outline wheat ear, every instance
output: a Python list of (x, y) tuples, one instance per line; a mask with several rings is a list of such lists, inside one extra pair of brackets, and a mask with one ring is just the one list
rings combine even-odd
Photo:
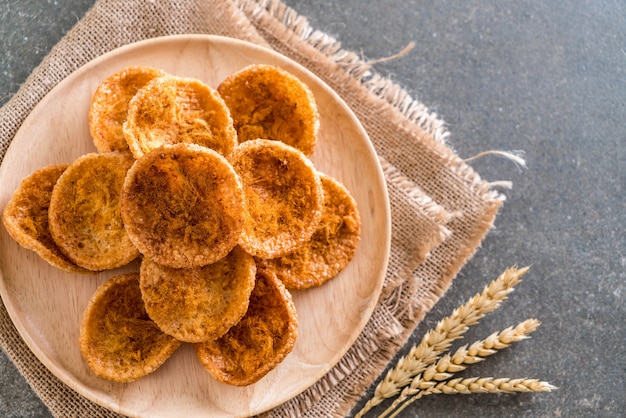
[(463, 394), (486, 393), (502, 393), (531, 392), (549, 392), (558, 388), (549, 383), (535, 379), (521, 379), (499, 378), (488, 377), (484, 378), (476, 377), (470, 378), (457, 378), (441, 382), (417, 394), (417, 398), (432, 394)]
[(549, 392), (558, 388), (548, 383), (534, 379), (485, 378), (474, 377), (470, 378), (458, 378), (444, 381), (432, 385), (426, 389), (419, 392), (400, 408), (394, 411), (388, 418), (394, 418), (410, 403), (427, 395), (436, 394), (463, 394), (486, 393), (504, 393), (527, 392)]
[(439, 382), (450, 379), (456, 373), (464, 370), (471, 365), (479, 362), (500, 350), (508, 347), (513, 343), (529, 338), (529, 334), (535, 331), (541, 323), (535, 319), (529, 319), (513, 327), (509, 327), (499, 332), (495, 332), (485, 339), (477, 341), (470, 346), (465, 345), (456, 350), (454, 354), (447, 354), (431, 365), (422, 373), (414, 377), (410, 385), (406, 386), (390, 406), (378, 418), (394, 417), (419, 397), (415, 396), (421, 391), (430, 389)]
[(461, 337), (471, 325), (475, 324), (487, 314), (497, 309), (517, 284), (521, 281), (521, 277), (526, 273), (529, 267), (521, 268), (511, 267), (506, 270), (495, 280), (485, 287), (481, 293), (477, 294), (447, 317), (437, 323), (434, 329), (426, 333), (419, 344), (411, 348), (408, 354), (399, 359), (394, 368), (389, 371), (375, 389), (373, 397), (369, 399), (360, 411), (354, 417), (360, 418), (371, 409), (385, 400), (398, 394), (402, 388), (410, 383), (414, 377), (421, 373), (430, 365), (435, 362), (442, 353), (449, 348), (453, 341)]

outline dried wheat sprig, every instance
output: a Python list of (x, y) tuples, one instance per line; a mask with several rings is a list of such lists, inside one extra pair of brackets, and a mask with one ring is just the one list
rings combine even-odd
[(424, 392), (416, 396), (423, 396), (431, 394), (463, 394), (486, 393), (507, 393), (509, 394), (519, 392), (549, 392), (558, 388), (549, 383), (535, 379), (521, 379), (499, 378), (488, 377), (484, 378), (476, 377), (470, 378), (457, 378), (441, 382)]
[[(450, 379), (453, 374), (464, 370), (471, 365), (482, 361), (488, 356), (494, 354), (499, 350), (509, 347), (513, 343), (529, 338), (529, 334), (535, 331), (541, 323), (535, 319), (529, 319), (513, 327), (509, 327), (499, 332), (495, 332), (486, 338), (475, 342), (469, 346), (465, 345), (456, 350), (452, 355), (448, 354), (443, 356), (436, 362), (432, 364), (422, 373), (413, 378), (410, 384), (403, 389), (400, 394), (394, 401), (379, 417), (395, 416), (414, 401), (418, 392), (432, 388), (438, 382)], [(395, 410), (394, 414), (390, 415)]]
[(539, 320), (532, 318), (526, 320), (514, 327), (509, 327), (499, 332), (495, 332), (483, 340), (480, 340), (472, 344), (469, 348), (465, 350), (466, 346), (460, 348), (453, 357), (453, 363), (458, 364), (469, 364), (473, 361), (477, 362), (494, 353), (498, 350), (509, 347), (512, 343), (521, 341), (528, 338), (530, 333), (534, 332), (541, 324)]
[(535, 379), (520, 379), (498, 378), (486, 377), (488, 378), (473, 377), (471, 378), (458, 378), (444, 381), (431, 385), (426, 389), (419, 392), (391, 414), (388, 418), (394, 418), (407, 406), (414, 401), (428, 395), (435, 394), (464, 394), (487, 393), (502, 393), (531, 392), (549, 392), (558, 388), (549, 383)]
[(418, 345), (411, 348), (408, 354), (399, 359), (394, 368), (390, 370), (375, 389), (374, 396), (368, 400), (361, 410), (354, 417), (359, 418), (386, 399), (397, 395), (403, 387), (409, 384), (415, 376), (423, 372), (430, 364), (434, 363), (443, 352), (449, 348), (453, 341), (461, 337), (470, 326), (475, 324), (487, 314), (497, 309), (517, 284), (521, 281), (521, 277), (526, 273), (529, 267), (521, 268), (511, 267), (506, 270), (495, 280), (485, 287), (481, 293), (474, 296), (450, 315), (437, 323), (434, 329), (426, 333)]

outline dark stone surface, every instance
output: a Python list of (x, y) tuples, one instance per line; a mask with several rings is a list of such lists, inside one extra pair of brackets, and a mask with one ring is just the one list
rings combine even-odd
[[(345, 47), (371, 59), (391, 56), (413, 41), (417, 44), (406, 56), (376, 65), (375, 69), (398, 83), (441, 116), (451, 133), (449, 142), (464, 159), (486, 150), (524, 150), (528, 168), (520, 169), (510, 161), (490, 155), (470, 163), (488, 181), (513, 181), (513, 190), (503, 190), (508, 197), (492, 231), (442, 299), (415, 332), (410, 344), (417, 342), (428, 329), (512, 264), (533, 266), (506, 304), (467, 333), (469, 342), (534, 316), (543, 323), (532, 337), (468, 369), (466, 376), (532, 377), (551, 382), (560, 388), (550, 394), (430, 396), (416, 402), (400, 416), (449, 417), (614, 417), (626, 415), (624, 378), (626, 373), (625, 290), (626, 245), (625, 224), (626, 64), (626, 4), (610, 0), (544, 2), (524, 0), (387, 1), (383, 2), (290, 0), (285, 2), (307, 18), (313, 27), (337, 37)], [(60, 37), (84, 14), (93, 1), (26, 1), (0, 0), (0, 103), (5, 103)], [(0, 356), (0, 415), (11, 417), (46, 417), (50, 415), (2, 352)]]

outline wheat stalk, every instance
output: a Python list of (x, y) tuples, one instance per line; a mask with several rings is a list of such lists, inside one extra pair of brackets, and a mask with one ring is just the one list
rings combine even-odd
[(486, 393), (501, 393), (530, 392), (549, 392), (558, 388), (548, 383), (534, 379), (520, 379), (498, 378), (486, 377), (488, 378), (473, 377), (471, 378), (459, 378), (448, 380), (435, 384), (432, 382), (427, 389), (420, 391), (392, 414), (388, 418), (395, 418), (406, 406), (416, 400), (431, 394), (463, 394)]
[(481, 293), (474, 296), (450, 315), (437, 323), (434, 329), (426, 333), (419, 344), (411, 348), (408, 354), (399, 359), (394, 368), (389, 371), (375, 389), (374, 395), (354, 417), (360, 418), (371, 409), (385, 400), (398, 394), (402, 388), (411, 383), (412, 379), (421, 373), (430, 365), (436, 362), (439, 356), (450, 347), (453, 341), (461, 337), (471, 325), (475, 324), (487, 314), (497, 309), (517, 284), (521, 281), (521, 277), (527, 272), (528, 267), (523, 268), (511, 267), (503, 272), (498, 278), (490, 283)]
[(513, 327), (509, 327), (499, 332), (494, 332), (485, 339), (477, 341), (470, 346), (465, 345), (456, 350), (454, 354), (447, 354), (431, 365), (422, 373), (413, 378), (410, 384), (405, 387), (389, 408), (387, 408), (378, 418), (394, 417), (419, 397), (415, 396), (421, 391), (431, 389), (436, 383), (450, 379), (453, 374), (464, 370), (471, 365), (483, 361), (486, 357), (494, 354), (499, 350), (509, 347), (513, 343), (529, 338), (529, 334), (535, 331), (541, 323), (535, 319), (529, 319)]
[(441, 382), (417, 394), (417, 398), (432, 394), (464, 394), (487, 393), (502, 393), (531, 392), (549, 392), (558, 388), (549, 383), (535, 379), (521, 379), (499, 378), (487, 377), (485, 378), (475, 377), (469, 378), (457, 378)]

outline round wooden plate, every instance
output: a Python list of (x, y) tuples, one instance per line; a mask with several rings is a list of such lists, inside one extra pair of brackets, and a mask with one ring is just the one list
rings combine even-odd
[(250, 64), (261, 63), (279, 65), (308, 84), (314, 93), (321, 113), (319, 140), (312, 160), (318, 169), (338, 179), (349, 189), (357, 201), (362, 220), (362, 238), (354, 259), (338, 277), (318, 288), (294, 292), (294, 298), (299, 317), (299, 337), (292, 353), (275, 369), (254, 385), (242, 388), (218, 383), (200, 364), (191, 345), (184, 345), (156, 372), (133, 383), (119, 384), (96, 377), (83, 361), (78, 348), (79, 323), (87, 303), (98, 285), (114, 275), (139, 268), (135, 264), (116, 270), (90, 275), (70, 274), (52, 267), (14, 242), (2, 226), (0, 233), (0, 294), (17, 329), (30, 348), (49, 370), (69, 386), (92, 401), (126, 415), (141, 417), (205, 417), (248, 416), (266, 411), (294, 397), (313, 384), (334, 366), (352, 345), (371, 315), (381, 290), (388, 259), (390, 240), (390, 215), (385, 182), (377, 157), (363, 128), (346, 104), (323, 82), (300, 65), (270, 50), (229, 38), (200, 35), (184, 35), (152, 39), (120, 48), (100, 57), (76, 71), (52, 90), (36, 107), (23, 124), (14, 139), (0, 168), (0, 207), (4, 208), (20, 181), (35, 170), (52, 163), (70, 163), (82, 154), (96, 151), (89, 134), (87, 112), (92, 94), (105, 77), (129, 65), (144, 65), (160, 68), (172, 74), (197, 78), (215, 88), (226, 76)]

